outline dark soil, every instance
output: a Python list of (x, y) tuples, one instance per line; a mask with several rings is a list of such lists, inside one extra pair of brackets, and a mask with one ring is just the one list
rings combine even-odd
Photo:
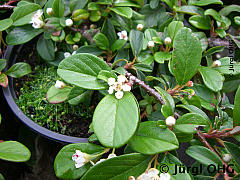
[[(74, 108), (69, 105), (67, 106), (69, 108), (67, 113), (61, 116), (57, 123), (59, 128), (55, 129), (51, 129), (51, 126), (46, 123), (42, 124), (41, 122), (37, 122), (42, 126), (59, 133), (62, 133), (66, 135), (78, 137), (88, 138), (92, 133), (88, 133), (90, 123), (92, 122), (91, 116), (87, 118), (83, 118), (82, 116), (79, 116), (75, 113), (71, 113), (71, 108)], [(18, 55), (18, 57), (17, 61), (21, 62), (25, 62), (31, 65), (33, 71), (30, 76), (26, 75), (19, 79), (14, 79), (15, 83), (15, 92), (18, 98), (21, 94), (20, 90), (27, 81), (32, 81), (34, 75), (35, 77), (36, 73), (34, 70), (37, 65), (44, 66), (46, 66), (46, 63), (41, 60), (37, 53), (36, 46), (33, 42), (34, 42), (38, 41), (36, 39), (32, 41), (24, 45), (24, 46)], [(35, 109), (33, 106), (28, 106), (28, 111), (32, 113), (34, 115), (36, 114)], [(79, 111), (88, 111), (87, 107), (81, 108), (85, 105), (81, 104), (83, 105), (79, 106)], [(53, 116), (52, 119), (53, 124), (55, 124), (55, 119)], [(58, 105), (52, 105), (53, 107)], [(83, 112), (87, 114), (89, 112)], [(93, 114), (93, 110), (92, 108), (92, 112)], [(64, 127), (64, 131), (63, 129), (62, 127)], [(48, 118), (50, 115), (49, 113)], [(63, 102), (66, 103), (68, 102)], [(43, 105), (44, 107), (44, 102)], [(80, 109), (85, 109), (83, 110)]]

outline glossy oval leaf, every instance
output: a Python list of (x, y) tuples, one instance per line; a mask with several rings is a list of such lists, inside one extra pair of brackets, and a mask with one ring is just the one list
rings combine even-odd
[(223, 74), (233, 75), (237, 75), (240, 74), (240, 63), (237, 63), (236, 60), (235, 62), (233, 58), (227, 57), (225, 57), (218, 60), (221, 62), (221, 66), (217, 67), (214, 68), (214, 69)]
[(24, 26), (16, 27), (12, 30), (10, 32), (7, 36), (6, 38), (6, 42), (10, 45), (16, 45), (23, 44), (29, 41), (35, 37), (43, 32), (43, 29), (35, 29), (30, 25), (26, 25)]
[(1, 20), (0, 23), (0, 32), (5, 30), (10, 27), (13, 23), (12, 19), (8, 18), (8, 19)]
[(215, 92), (217, 92), (221, 90), (223, 86), (224, 77), (217, 71), (211, 68), (202, 66), (199, 69), (199, 71), (203, 79), (204, 84), (211, 90)]
[(7, 61), (6, 59), (0, 59), (0, 72), (6, 67)]
[(197, 145), (193, 146), (190, 146), (186, 151), (187, 154), (196, 160), (203, 164), (207, 166), (211, 164), (213, 164), (217, 167), (218, 165), (222, 165), (222, 161), (220, 159), (215, 153), (208, 149), (202, 146), (198, 146)]
[(53, 41), (50, 39), (45, 39), (44, 36), (41, 36), (38, 41), (37, 44), (37, 49), (38, 53), (44, 60), (51, 61), (55, 60), (55, 49)]
[(61, 0), (54, 0), (52, 7), (54, 15), (54, 16), (58, 17), (62, 17), (64, 14), (65, 7), (63, 1)]
[(91, 91), (78, 87), (73, 87), (70, 92), (68, 96), (68, 100), (69, 104), (74, 105), (76, 105), (80, 103), (84, 102), (88, 99), (90, 99), (91, 95)]
[(137, 153), (131, 153), (133, 154), (128, 154), (119, 156), (111, 159), (108, 159), (92, 167), (81, 179), (82, 180), (126, 180), (130, 177), (128, 176), (134, 176), (136, 177), (142, 174), (146, 169), (151, 159), (151, 157)]
[(172, 68), (175, 77), (179, 85), (183, 85), (186, 83), (195, 75), (199, 68), (202, 56), (202, 49), (201, 44), (198, 38), (192, 34), (190, 29), (188, 28), (183, 28), (178, 31), (178, 32), (173, 43), (172, 62), (173, 70)]
[(0, 143), (0, 159), (15, 162), (24, 162), (29, 160), (31, 155), (31, 153), (28, 149), (27, 147), (20, 143), (15, 141), (5, 141)]
[(239, 159), (240, 155), (240, 150), (239, 146), (230, 142), (225, 141), (224, 144), (224, 145), (227, 150), (231, 155), (232, 157), (236, 162), (236, 164), (237, 162), (239, 167), (240, 163), (240, 157)]
[(135, 56), (139, 56), (137, 55), (141, 52), (143, 45), (143, 40), (144, 36), (142, 32), (135, 30), (131, 30), (129, 35), (131, 48), (132, 48), (132, 51)]
[(27, 74), (31, 73), (32, 69), (31, 71), (31, 66), (29, 64), (21, 62), (17, 63), (10, 67), (6, 72), (7, 75), (15, 78), (19, 78)]
[(102, 33), (98, 33), (93, 37), (93, 41), (96, 43), (97, 47), (101, 48), (99, 49), (107, 50), (109, 47), (109, 42), (106, 36)]
[(132, 14), (132, 9), (129, 7), (117, 7), (111, 8), (109, 7), (110, 10), (121, 16), (125, 17), (129, 19), (131, 18), (133, 13)]
[(65, 59), (59, 64), (58, 69), (57, 71), (59, 76), (67, 82), (74, 85), (87, 89), (93, 89), (98, 90), (107, 88), (108, 86), (106, 83), (102, 82), (97, 79), (98, 73), (102, 70), (104, 70), (111, 71), (110, 67), (100, 58), (96, 56), (89, 54), (84, 53), (80, 53), (80, 54), (73, 55)]
[(239, 114), (240, 110), (240, 86), (239, 86), (237, 91), (235, 95), (234, 103), (233, 118), (234, 126), (240, 126), (240, 112)]
[(194, 1), (190, 4), (192, 5), (201, 6), (205, 6), (211, 4), (216, 4), (223, 5), (223, 2), (220, 0), (197, 0), (199, 1)]
[(138, 123), (139, 119), (139, 108), (137, 102), (135, 98), (132, 94), (128, 92), (124, 92), (124, 96), (120, 99), (116, 99), (115, 95), (108, 95), (103, 98), (97, 106), (94, 112), (93, 119), (93, 124), (94, 132), (101, 143), (102, 144), (107, 147), (112, 147), (117, 148), (123, 146), (133, 135), (137, 128)]
[(154, 53), (154, 58), (157, 63), (164, 63), (165, 60), (170, 60), (172, 56), (169, 52), (166, 52), (161, 51)]
[(165, 127), (160, 127), (157, 122), (153, 121), (149, 121), (141, 123), (135, 135), (130, 139), (129, 144), (133, 150), (137, 151), (144, 154), (149, 154), (149, 155), (153, 154), (162, 153), (160, 152), (170, 151), (178, 148), (179, 144), (177, 139), (175, 135), (172, 131)]
[(195, 16), (191, 16), (189, 19), (189, 22), (195, 27), (199, 29), (206, 30), (210, 30), (211, 28), (211, 19), (207, 16), (193, 15)]
[(48, 91), (46, 96), (46, 100), (47, 99), (49, 103), (53, 104), (57, 104), (65, 101), (65, 99), (66, 101), (71, 90), (71, 88), (69, 87), (65, 87), (61, 89), (59, 89), (54, 86), (52, 86)]
[(173, 41), (177, 33), (180, 29), (184, 27), (183, 22), (181, 21), (172, 21), (168, 26), (167, 28), (168, 34), (172, 41)]
[(63, 179), (78, 179), (92, 166), (90, 165), (92, 164), (88, 163), (83, 166), (79, 168), (77, 168), (75, 167), (75, 163), (72, 159), (72, 155), (77, 151), (75, 150), (79, 150), (85, 153), (90, 154), (98, 154), (104, 151), (104, 148), (100, 146), (94, 144), (88, 143), (75, 143), (77, 144), (72, 144), (65, 146), (60, 150), (55, 159), (54, 164), (54, 168), (56, 176)]
[(183, 133), (190, 134), (194, 133), (196, 132), (195, 128), (200, 125), (202, 125), (204, 126), (208, 124), (207, 118), (206, 120), (202, 115), (194, 113), (189, 113), (185, 114), (177, 119), (175, 126), (174, 124), (174, 129), (175, 129)]
[(234, 5), (236, 4), (232, 5), (229, 5), (225, 7), (219, 11), (219, 14), (223, 16), (227, 16), (232, 12), (240, 12), (240, 6), (238, 5)]

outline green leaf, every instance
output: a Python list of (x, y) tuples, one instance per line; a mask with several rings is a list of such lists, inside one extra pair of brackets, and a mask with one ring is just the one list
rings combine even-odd
[(223, 2), (220, 0), (197, 0), (199, 1), (195, 1), (190, 4), (192, 5), (201, 6), (205, 6), (211, 4), (218, 4), (223, 5)]
[(187, 105), (181, 104), (176, 106), (177, 107), (179, 107), (187, 109), (188, 111), (192, 113), (196, 113), (200, 115), (206, 119), (209, 120), (209, 118), (204, 111), (203, 111), (197, 107), (193, 105)]
[(109, 46), (109, 42), (107, 38), (104, 34), (100, 33), (96, 34), (93, 38), (94, 41), (99, 48), (104, 50), (108, 50)]
[(175, 135), (172, 131), (165, 127), (159, 127), (158, 122), (152, 121), (148, 121), (146, 122), (140, 123), (138, 130), (134, 136), (130, 139), (129, 144), (133, 150), (137, 151), (144, 154), (149, 154), (149, 155), (153, 154), (162, 153), (160, 152), (170, 151), (178, 148), (179, 144), (177, 139)]
[(6, 67), (7, 61), (6, 59), (0, 59), (0, 72)]
[(77, 105), (78, 104), (86, 101), (91, 95), (91, 91), (89, 91), (85, 89), (77, 87), (73, 87), (70, 92), (68, 96), (68, 100), (69, 104), (73, 105)]
[(202, 51), (205, 51), (207, 49), (208, 45), (208, 40), (204, 32), (195, 32), (193, 33), (196, 37), (197, 36), (201, 43), (202, 49)]
[[(240, 25), (240, 16), (235, 16), (234, 18), (234, 22), (238, 25)], [(0, 22), (0, 24), (1, 24), (1, 23)]]
[(156, 62), (160, 63), (164, 63), (165, 60), (170, 60), (172, 56), (169, 52), (168, 52), (158, 51), (160, 52), (156, 52), (154, 55), (154, 58)]
[(3, 87), (7, 87), (8, 85), (8, 78), (6, 74), (2, 73), (0, 75), (0, 85)]
[(209, 56), (213, 54), (218, 52), (222, 52), (224, 50), (224, 46), (217, 46), (213, 47), (204, 52), (203, 56)]
[(37, 49), (38, 53), (44, 60), (51, 61), (55, 60), (55, 49), (53, 41), (50, 39), (45, 39), (44, 36), (41, 36), (38, 41), (37, 44)]
[(207, 166), (210, 164), (214, 164), (217, 168), (218, 165), (222, 165), (222, 161), (220, 159), (217, 155), (218, 154), (216, 154), (210, 150), (202, 146), (190, 146), (186, 151), (187, 154), (201, 163)]
[(27, 147), (20, 143), (15, 141), (5, 141), (0, 143), (0, 159), (15, 162), (24, 162), (29, 160), (31, 155), (31, 154)]
[(239, 160), (240, 154), (240, 148), (235, 144), (228, 142), (226, 142), (225, 140), (224, 145), (227, 150), (231, 155), (234, 160), (238, 163), (239, 166), (240, 164), (240, 158)]
[(125, 17), (129, 19), (132, 17), (132, 9), (129, 7), (120, 7), (110, 8), (111, 7), (107, 8), (119, 15)]
[(84, 53), (80, 53), (80, 54), (73, 55), (65, 59), (59, 64), (58, 69), (57, 71), (59, 76), (65, 81), (69, 83), (86, 89), (90, 89), (99, 90), (104, 89), (108, 87), (105, 83), (99, 81), (97, 78), (98, 73), (102, 70), (106, 70), (110, 71), (111, 70), (109, 66), (100, 58), (96, 56), (89, 54)]
[(123, 39), (118, 39), (112, 44), (111, 49), (112, 53), (113, 52), (120, 49), (125, 45), (127, 41)]
[(135, 30), (131, 30), (129, 35), (131, 48), (132, 48), (132, 51), (135, 56), (139, 56), (138, 55), (142, 49), (143, 45), (143, 40), (144, 36), (142, 32)]
[(195, 128), (199, 126), (200, 125), (207, 125), (208, 121), (201, 115), (196, 113), (189, 113), (185, 114), (177, 119), (175, 126), (174, 124), (174, 129), (175, 129), (183, 133), (190, 134), (191, 134), (196, 132)]
[(230, 5), (225, 7), (219, 11), (219, 14), (223, 16), (227, 16), (232, 12), (237, 11), (235, 12), (240, 12), (240, 6), (238, 5)]
[(137, 153), (131, 153), (133, 154), (128, 154), (119, 156), (111, 159), (108, 159), (92, 167), (81, 179), (82, 180), (124, 180), (129, 178), (129, 176), (134, 176), (136, 177), (140, 175), (144, 172), (148, 165), (151, 159), (151, 157), (147, 156)]
[(19, 78), (29, 73), (31, 73), (31, 66), (29, 64), (20, 62), (21, 63), (17, 63), (10, 67), (6, 72), (7, 75), (15, 78)]
[(216, 10), (212, 9), (207, 9), (204, 13), (205, 16), (209, 15), (213, 17), (216, 21), (223, 22), (222, 18), (221, 17)]
[(192, 34), (190, 29), (186, 28), (181, 28), (178, 32), (173, 43), (173, 47), (174, 49), (172, 53), (172, 59), (173, 73), (179, 85), (183, 85), (186, 83), (195, 75), (199, 68), (202, 56), (202, 49), (201, 44), (198, 38)]
[(97, 47), (95, 46), (97, 45), (89, 45), (87, 46), (81, 46), (77, 51), (77, 53), (87, 53), (97, 56), (101, 55), (103, 52), (103, 50), (102, 50)]
[(104, 70), (100, 71), (97, 77), (97, 78), (106, 81), (104, 82), (108, 82), (109, 77), (110, 78), (114, 78), (117, 79), (117, 76), (112, 72)]
[(135, 64), (132, 66), (138, 70), (146, 72), (152, 72), (153, 71), (153, 67), (150, 65), (145, 64), (141, 63), (137, 63), (139, 64)]
[(189, 6), (185, 6), (177, 7), (177, 12), (183, 13), (191, 15), (204, 15), (204, 9), (200, 8), (200, 7), (188, 5)]
[(118, 0), (120, 1), (115, 1), (114, 4), (115, 7), (122, 6), (124, 6), (127, 7), (125, 6), (134, 7), (140, 8), (141, 6), (132, 2), (129, 0)]
[(168, 26), (167, 28), (168, 34), (172, 41), (172, 43), (177, 33), (180, 29), (184, 27), (183, 22), (181, 21), (172, 21)]
[(135, 98), (132, 94), (128, 92), (124, 92), (124, 97), (118, 100), (114, 95), (108, 95), (103, 98), (97, 106), (94, 113), (93, 118), (93, 124), (94, 132), (101, 143), (102, 144), (107, 147), (112, 147), (117, 148), (123, 146), (133, 135), (136, 131), (139, 119), (139, 108), (137, 102)]
[(29, 3), (25, 5), (17, 8), (12, 14), (10, 18), (12, 19), (14, 27), (15, 26), (21, 26), (27, 24), (31, 21), (31, 18), (38, 9), (41, 9), (41, 6), (37, 4), (33, 3)]
[(50, 104), (56, 104), (64, 102), (66, 100), (67, 100), (69, 94), (71, 90), (71, 88), (70, 87), (66, 87), (59, 89), (54, 86), (52, 86), (48, 91), (46, 97), (46, 98)]
[(56, 176), (62, 179), (78, 179), (91, 167), (90, 163), (88, 163), (83, 166), (79, 168), (77, 168), (75, 167), (75, 163), (72, 159), (73, 154), (78, 150), (88, 154), (98, 154), (104, 151), (104, 148), (100, 146), (94, 144), (88, 143), (75, 143), (77, 144), (72, 144), (65, 146), (60, 150), (55, 159), (54, 164), (54, 168)]
[(4, 176), (0, 173), (0, 180), (5, 180)]
[(192, 15), (189, 19), (189, 22), (195, 27), (199, 29), (206, 30), (210, 30), (211, 28), (211, 18), (210, 20), (209, 16), (205, 16), (195, 15), (193, 17)]
[(147, 42), (150, 41), (154, 40), (153, 39), (153, 37), (159, 37), (157, 31), (154, 29), (146, 29), (144, 33), (146, 40), (147, 38)]
[(46, 4), (47, 0), (34, 0), (34, 3), (38, 4), (42, 7)]
[(24, 25), (26, 26), (16, 27), (12, 30), (10, 32), (7, 36), (6, 38), (6, 42), (10, 45), (16, 45), (23, 44), (29, 41), (38, 35), (43, 32), (43, 29), (35, 29), (30, 25)]
[(223, 86), (224, 77), (217, 71), (211, 68), (202, 66), (199, 68), (199, 72), (200, 72), (203, 79), (204, 84), (210, 89), (215, 92), (217, 92), (221, 90)]
[(91, 11), (90, 14), (90, 18), (89, 16), (90, 21), (95, 22), (99, 21), (101, 18), (101, 12), (99, 11)]
[(102, 28), (101, 32), (106, 36), (107, 36), (107, 37), (109, 41), (110, 46), (112, 46), (112, 45), (117, 39), (117, 38), (114, 26), (112, 22), (109, 18), (105, 18), (107, 19), (105, 20), (103, 25)]
[(80, 0), (82, 1), (76, 0), (71, 0), (69, 6), (71, 12), (72, 12), (78, 9), (83, 9), (86, 5), (88, 2), (88, 0)]
[(62, 0), (54, 0), (52, 7), (53, 11), (55, 17), (63, 17), (64, 16), (64, 12), (65, 8), (64, 4)]
[(214, 69), (223, 74), (235, 75), (240, 74), (240, 65), (239, 63), (235, 63), (237, 62), (233, 60), (235, 59), (229, 57), (225, 57), (218, 60), (221, 62), (221, 66), (217, 67), (214, 68)]
[(170, 95), (165, 91), (161, 88), (156, 86), (153, 88), (155, 88), (165, 101), (167, 103), (164, 105), (162, 105), (161, 111), (165, 118), (166, 118), (173, 115), (175, 107), (175, 104), (173, 99), (171, 95)]
[(0, 23), (0, 32), (5, 30), (9, 28), (13, 23), (12, 19), (8, 18), (8, 19), (1, 20)]
[(240, 86), (239, 86), (237, 91), (235, 95), (234, 103), (233, 118), (234, 126), (239, 126), (240, 124), (240, 113), (239, 115), (240, 107)]

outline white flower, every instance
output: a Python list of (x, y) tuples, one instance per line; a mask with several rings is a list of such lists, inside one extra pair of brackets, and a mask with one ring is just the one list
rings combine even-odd
[(170, 174), (168, 173), (161, 173), (160, 175), (160, 179), (158, 180), (170, 180), (171, 178)]
[(119, 75), (117, 79), (118, 83), (120, 83), (120, 84), (125, 82), (127, 80), (125, 76), (123, 75)]
[(152, 176), (154, 176), (159, 174), (159, 170), (155, 169), (156, 168), (152, 168), (148, 170), (148, 174)]
[(113, 94), (114, 90), (114, 87), (112, 86), (110, 86), (108, 92), (109, 94)]
[(48, 15), (52, 15), (53, 13), (53, 9), (51, 8), (47, 8), (46, 11)]
[(43, 27), (45, 23), (40, 19), (31, 19), (33, 20), (29, 22), (32, 23), (32, 27), (36, 29), (42, 28)]
[(151, 48), (155, 47), (154, 46), (154, 42), (153, 41), (149, 41), (148, 43), (148, 47)]
[(66, 19), (65, 24), (66, 22), (66, 26), (70, 26), (69, 27), (73, 25), (73, 23), (72, 19)]
[(115, 93), (115, 97), (118, 99), (121, 99), (123, 96), (123, 91), (118, 91)]
[(227, 163), (231, 161), (231, 157), (230, 154), (224, 154), (223, 156), (223, 160)]
[(124, 84), (122, 87), (123, 91), (131, 91), (131, 86), (127, 85), (129, 84)]
[(138, 24), (136, 28), (137, 28), (137, 30), (141, 31), (143, 28), (144, 27), (143, 24)]
[(115, 78), (108, 78), (108, 85), (110, 86), (114, 85), (115, 81)]
[(213, 62), (213, 66), (216, 67), (222, 66), (221, 65), (221, 61), (217, 60)]
[(65, 59), (66, 58), (70, 56), (72, 55), (68, 52), (65, 52), (64, 55)]
[(73, 153), (72, 160), (75, 161), (75, 167), (78, 168), (82, 167), (83, 166), (88, 162), (89, 162), (88, 155), (89, 154), (84, 153), (79, 150), (76, 150), (76, 152), (74, 155)]
[(107, 159), (110, 159), (116, 157), (118, 156), (115, 154), (109, 154)]
[(77, 50), (79, 46), (77, 45), (73, 45), (73, 50), (76, 51)]
[(173, 116), (169, 116), (166, 120), (166, 125), (171, 126), (175, 125), (176, 121), (176, 120)]
[(72, 55), (74, 55), (78, 52), (75, 51), (73, 51)]
[(57, 80), (55, 84), (55, 86), (57, 89), (61, 89), (65, 87), (65, 86), (64, 82)]
[(123, 30), (125, 31), (118, 32), (117, 34), (119, 37), (119, 39), (123, 39), (127, 41), (128, 40), (127, 31)]
[(137, 179), (138, 180), (159, 180), (159, 175), (158, 177), (159, 172), (160, 171), (154, 168), (152, 168), (150, 169), (146, 172), (140, 175)]
[(39, 9), (40, 10), (35, 11), (37, 12), (32, 16), (32, 19), (41, 19), (42, 21), (42, 17), (43, 11)]
[(167, 44), (171, 44), (171, 38), (170, 37), (166, 37), (164, 41), (166, 45)]

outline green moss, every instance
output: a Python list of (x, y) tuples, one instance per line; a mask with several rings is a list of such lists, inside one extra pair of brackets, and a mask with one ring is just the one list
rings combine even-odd
[(84, 120), (91, 121), (92, 117), (92, 110), (90, 107), (86, 107), (82, 104), (75, 106), (70, 105), (66, 102), (59, 104), (49, 104), (46, 99), (46, 94), (49, 88), (54, 85), (59, 78), (56, 71), (56, 67), (48, 67), (45, 65), (37, 66), (33, 74), (28, 75), (27, 81), (23, 81), (22, 86), (20, 90), (20, 94), (19, 99), (16, 100), (16, 103), (27, 116), (42, 126), (46, 127), (51, 130), (59, 132), (66, 135), (66, 131), (71, 132), (71, 129), (67, 129), (69, 124), (73, 121), (82, 121)]

